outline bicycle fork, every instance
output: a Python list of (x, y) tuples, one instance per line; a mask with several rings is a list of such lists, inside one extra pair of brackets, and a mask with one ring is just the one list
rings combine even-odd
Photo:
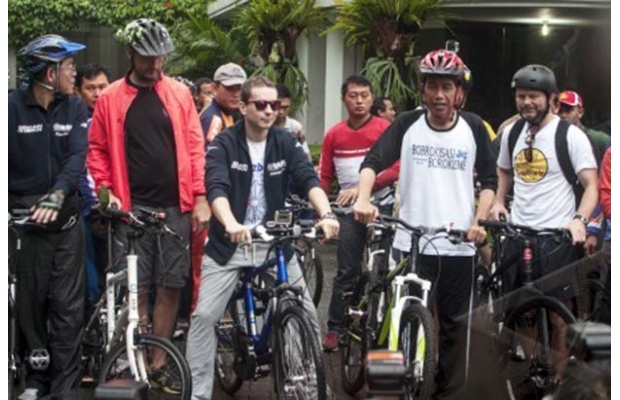
[(128, 310), (129, 308), (128, 322), (126, 330), (126, 351), (128, 358), (130, 368), (135, 380), (147, 382), (147, 369), (145, 363), (145, 357), (143, 357), (142, 352), (134, 342), (134, 335), (136, 328), (138, 328), (140, 318), (138, 308), (138, 267), (137, 265), (138, 257), (135, 253), (127, 255), (128, 299)]

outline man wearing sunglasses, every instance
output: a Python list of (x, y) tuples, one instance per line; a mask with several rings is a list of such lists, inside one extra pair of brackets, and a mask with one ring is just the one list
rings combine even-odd
[[(280, 105), (275, 85), (265, 77), (257, 76), (249, 79), (242, 85), (240, 109), (243, 119), (216, 136), (207, 150), (207, 166), (206, 183), (208, 198), (213, 214), (201, 270), (201, 285), (197, 307), (192, 314), (188, 337), (186, 355), (192, 374), (193, 399), (211, 399), (213, 386), (215, 357), (217, 342), (215, 326), (222, 315), (240, 277), (241, 267), (265, 259), (267, 248), (259, 245), (248, 252), (247, 248), (238, 245), (251, 242), (251, 229), (273, 219), (275, 211), (284, 208), (289, 179), (308, 197), (320, 218), (316, 226), (322, 228), (326, 240), (338, 234), (339, 223), (331, 211), (327, 197), (320, 187), (317, 175), (296, 139), (289, 133), (273, 125)], [(284, 251), (288, 261), (289, 281), (304, 286), (302, 273), (290, 246)], [(316, 311), (309, 293), (305, 290), (303, 303), (319, 340), (320, 331)], [(273, 282), (273, 274), (267, 274), (264, 281)]]
[[(557, 103), (557, 87), (554, 72), (542, 65), (527, 65), (516, 72), (512, 80), (517, 110), (522, 119), (506, 127), (507, 134), (502, 135), (498, 163), (498, 188), (491, 212), (492, 218), (509, 217), (505, 204), (505, 196), (514, 184), (514, 199), (511, 212), (511, 219), (513, 223), (527, 226), (568, 229), (572, 236), (572, 244), (565, 241), (558, 243), (551, 237), (537, 237), (536, 247), (545, 255), (537, 259), (537, 270), (542, 276), (559, 270), (577, 260), (580, 256), (576, 244), (585, 242), (588, 220), (596, 206), (598, 197), (597, 166), (591, 145), (585, 133), (575, 126), (567, 123), (552, 113), (552, 106)], [(560, 161), (559, 135), (563, 135), (570, 163), (584, 190), (580, 202), (572, 185), (566, 177)], [(578, 294), (577, 276), (572, 275), (545, 293), (567, 302)], [(552, 312), (551, 317), (557, 332), (554, 348), (559, 350), (560, 360), (564, 360), (566, 326), (559, 316)], [(510, 268), (503, 276), (503, 287), (508, 291), (520, 287), (518, 269)], [(505, 258), (509, 259), (521, 250), (518, 243), (510, 241), (506, 245)], [(559, 364), (556, 378), (560, 379), (564, 368)], [(516, 124), (521, 124), (522, 128), (516, 130), (516, 142), (512, 133)], [(511, 140), (514, 145), (511, 151)]]

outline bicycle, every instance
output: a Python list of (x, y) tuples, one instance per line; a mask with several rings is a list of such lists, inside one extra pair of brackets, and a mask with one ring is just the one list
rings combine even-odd
[[(191, 399), (191, 376), (188, 364), (179, 350), (167, 339), (139, 331), (138, 326), (140, 318), (138, 311), (138, 257), (135, 251), (135, 241), (147, 230), (161, 234), (179, 235), (163, 223), (166, 215), (147, 208), (139, 208), (137, 212), (128, 212), (110, 208), (103, 212), (108, 217), (131, 227), (133, 231), (127, 234), (128, 243), (127, 270), (116, 273), (108, 272), (106, 293), (107, 333), (111, 338), (107, 345), (108, 349), (99, 376), (99, 384), (118, 378), (132, 379), (148, 383), (150, 387), (149, 399), (174, 395), (182, 399)], [(114, 302), (116, 297), (115, 287), (125, 277), (127, 282), (127, 308), (116, 315), (117, 307)], [(165, 366), (154, 370), (153, 365), (162, 359), (155, 359), (153, 355), (155, 347), (160, 351)], [(165, 384), (168, 379), (179, 380), (180, 387), (169, 387)], [(119, 339), (122, 331), (123, 340)]]
[[(314, 245), (314, 240), (304, 237), (300, 237), (294, 244), (295, 254), (303, 274), (305, 282), (313, 300), (314, 305), (318, 306), (320, 302), (322, 294), (324, 282), (324, 274), (322, 260)], [(292, 195), (287, 198), (286, 203), (290, 205), (289, 209), (293, 212), (295, 220), (299, 219), (302, 214), (308, 212), (314, 213), (314, 210), (308, 202), (299, 198), (297, 195)]]
[[(15, 269), (15, 258), (11, 256), (13, 252), (18, 252), (22, 250), (19, 230), (27, 228), (38, 229), (45, 229), (44, 225), (38, 224), (30, 220), (30, 211), (27, 209), (14, 209), (9, 212), (8, 226), (9, 228), (9, 243), (15, 243), (14, 248), (10, 247), (9, 251), (8, 272), (8, 315), (9, 319), (8, 326), (8, 337), (9, 341), (8, 354), (8, 399), (13, 399), (16, 387), (20, 386), (23, 376), (22, 370), (23, 366), (23, 362), (17, 342), (19, 329), (18, 327), (17, 314), (16, 292), (17, 284), (17, 277)], [(14, 240), (11, 240), (11, 236), (14, 236)]]
[[(371, 224), (372, 229), (382, 231), (382, 240), (390, 243), (397, 226), (410, 232), (412, 238), (409, 256), (405, 258), (393, 269), (389, 270), (387, 257), (381, 248), (369, 257), (368, 264), (369, 271), (363, 274), (352, 295), (351, 304), (347, 311), (349, 319), (345, 332), (342, 355), (342, 368), (343, 386), (350, 395), (360, 390), (366, 379), (369, 385), (369, 392), (390, 393), (400, 393), (405, 399), (429, 398), (433, 392), (436, 357), (436, 340), (433, 316), (427, 308), (431, 282), (418, 276), (416, 262), (419, 251), (419, 239), (426, 234), (432, 236), (444, 233), (454, 243), (461, 243), (467, 234), (463, 231), (444, 228), (413, 227), (401, 219), (380, 215), (378, 224)], [(395, 368), (389, 376), (382, 375), (381, 368), (390, 365)], [(374, 261), (379, 254), (383, 256), (375, 269)], [(387, 348), (388, 352), (375, 352), (376, 348)], [(396, 367), (397, 363), (402, 363), (401, 367)]]
[[(312, 221), (297, 221), (293, 223), (292, 211), (277, 211), (275, 220), (253, 229), (253, 244), (260, 243), (269, 245), (266, 259), (257, 265), (253, 264), (243, 269), (241, 278), (224, 315), (216, 327), (218, 342), (215, 371), (218, 382), (225, 392), (232, 395), (240, 389), (244, 380), (253, 380), (273, 373), (274, 389), (279, 399), (297, 398), (306, 399), (326, 399), (326, 383), (318, 338), (303, 308), (303, 289), (288, 281), (288, 275), (284, 252), (285, 246), (302, 237), (314, 240), (316, 232)], [(276, 286), (270, 288), (256, 286), (256, 278), (275, 267), (277, 275)], [(263, 323), (260, 331), (257, 317), (262, 318)], [(276, 255), (270, 258), (272, 251)]]
[[(499, 263), (498, 269), (489, 279), (494, 279), (517, 263), (523, 280), (523, 290), (529, 296), (512, 307), (511, 311), (506, 309), (506, 304), (502, 307), (503, 311), (496, 320), (503, 319), (503, 324), (498, 321), (498, 343), (500, 367), (506, 380), (506, 387), (510, 394), (518, 397), (529, 389), (534, 391), (536, 396), (541, 397), (552, 392), (556, 386), (557, 365), (568, 360), (568, 354), (560, 360), (552, 345), (552, 335), (555, 328), (550, 318), (552, 313), (556, 314), (568, 325), (575, 323), (576, 319), (567, 307), (556, 298), (544, 295), (536, 287), (534, 260), (538, 250), (535, 245), (535, 238), (540, 235), (552, 235), (556, 241), (570, 240), (570, 235), (565, 229), (535, 228), (511, 223), (480, 220), (479, 224), (497, 235), (501, 234), (520, 243), (520, 252), (510, 259)], [(513, 361), (525, 361), (524, 365), (514, 365)], [(493, 242), (499, 243), (499, 238)]]

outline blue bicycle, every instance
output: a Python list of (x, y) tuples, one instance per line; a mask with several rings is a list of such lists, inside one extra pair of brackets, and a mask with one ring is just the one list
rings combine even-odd
[[(240, 389), (244, 380), (253, 380), (273, 373), (274, 390), (278, 399), (326, 399), (326, 384), (318, 338), (303, 307), (303, 287), (296, 286), (297, 282), (289, 282), (284, 248), (301, 238), (316, 238), (316, 232), (312, 221), (294, 221), (291, 211), (277, 211), (275, 220), (253, 230), (253, 244), (260, 243), (270, 245), (266, 260), (244, 267), (241, 278), (224, 315), (216, 327), (218, 342), (216, 365), (216, 376), (223, 390), (232, 395)], [(261, 283), (261, 275), (276, 267), (276, 284), (271, 288)]]

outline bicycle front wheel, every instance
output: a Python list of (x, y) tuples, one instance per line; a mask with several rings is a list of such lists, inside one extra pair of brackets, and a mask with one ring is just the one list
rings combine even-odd
[(406, 372), (405, 393), (401, 398), (409, 400), (430, 398), (434, 388), (434, 379), (436, 359), (435, 355), (436, 343), (433, 318), (429, 310), (421, 304), (412, 304), (402, 311), (400, 327), (399, 349), (403, 351), (405, 362)]
[(274, 371), (274, 384), (278, 399), (316, 399), (321, 400), (326, 399), (326, 383), (318, 339), (308, 320), (308, 316), (298, 307), (292, 305), (282, 309), (276, 317), (275, 326), (273, 331)]
[(551, 393), (556, 389), (558, 377), (561, 373), (569, 358), (569, 352), (561, 352), (554, 349), (557, 345), (554, 341), (554, 334), (558, 337), (558, 332), (552, 321), (552, 313), (562, 318), (564, 324), (569, 325), (576, 322), (575, 318), (564, 305), (554, 298), (539, 297), (530, 299), (517, 307), (506, 319), (500, 338), (500, 364), (505, 379), (506, 387), (510, 394), (516, 398), (530, 397), (541, 398)]
[[(179, 350), (168, 339), (149, 334), (142, 334), (135, 336), (136, 350), (136, 358), (141, 357), (147, 370), (149, 388), (148, 399), (169, 399), (173, 398), (185, 400), (191, 398), (191, 375), (188, 364)], [(108, 354), (103, 364), (99, 378), (99, 384), (115, 379), (134, 379), (129, 364), (125, 342), (120, 342)], [(152, 365), (157, 361), (154, 357), (164, 357), (165, 361), (164, 366), (155, 370)]]
[(312, 242), (304, 240), (299, 240), (295, 247), (296, 255), (308, 289), (310, 291), (310, 295), (315, 306), (319, 305), (322, 294), (324, 277), (322, 261)]
[(215, 375), (221, 387), (227, 394), (232, 395), (238, 391), (243, 384), (243, 380), (237, 373), (235, 365), (237, 357), (237, 349), (241, 340), (239, 336), (239, 320), (236, 302), (231, 302), (228, 306), (225, 313), (216, 326), (216, 332), (218, 341), (217, 346), (217, 353), (215, 365)]

